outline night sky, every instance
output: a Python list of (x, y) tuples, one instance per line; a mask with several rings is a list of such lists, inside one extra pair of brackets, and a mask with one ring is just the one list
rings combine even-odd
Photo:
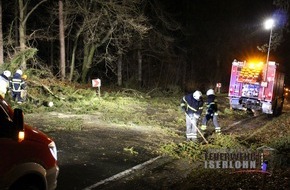
[[(280, 10), (273, 4), (273, 0), (191, 0), (169, 1), (163, 0), (169, 12), (171, 12), (173, 17), (177, 19), (185, 29), (184, 30), (187, 34), (187, 36), (182, 43), (186, 44), (198, 44), (199, 47), (209, 43), (212, 48), (208, 52), (220, 52), (221, 56), (228, 61), (235, 59), (243, 61), (253, 56), (257, 56), (265, 59), (267, 52), (260, 52), (257, 47), (269, 43), (270, 31), (264, 28), (264, 23), (266, 19), (271, 18), (275, 19), (275, 26), (273, 29), (273, 35), (285, 28), (288, 21), (289, 10), (287, 14)], [(283, 36), (283, 41), (275, 47), (272, 40), (270, 55), (270, 60), (278, 62), (288, 68), (290, 61), (290, 56), (289, 52), (290, 46), (290, 33), (286, 33), (284, 29)], [(186, 46), (194, 52), (195, 52), (197, 48), (192, 46)], [(205, 48), (199, 52), (203, 56), (205, 50)], [(232, 65), (230, 61), (228, 65)], [(290, 73), (286, 73), (286, 75), (290, 75)]]

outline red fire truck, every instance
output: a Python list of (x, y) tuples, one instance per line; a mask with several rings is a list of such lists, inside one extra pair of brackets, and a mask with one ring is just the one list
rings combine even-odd
[(277, 63), (270, 61), (266, 64), (262, 62), (255, 61), (243, 62), (235, 60), (232, 63), (231, 75), (228, 95), (230, 99), (230, 104), (231, 108), (235, 109), (244, 110), (261, 111), (264, 113), (275, 116), (281, 114), (283, 108), (284, 96), (284, 74), (282, 71), (281, 66)]

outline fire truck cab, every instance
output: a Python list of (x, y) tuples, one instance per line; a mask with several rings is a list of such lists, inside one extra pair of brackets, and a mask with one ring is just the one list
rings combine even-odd
[(284, 74), (281, 70), (279, 64), (272, 61), (270, 61), (266, 64), (262, 62), (242, 62), (235, 60), (232, 63), (231, 75), (230, 80), (228, 96), (229, 96), (231, 108), (235, 109), (244, 110), (262, 111), (262, 112), (267, 114), (276, 116), (281, 114), (283, 108), (284, 98)]
[(26, 190), (30, 189), (39, 190), (51, 190), (56, 188), (59, 169), (57, 163), (57, 153), (56, 146), (53, 140), (52, 140), (40, 131), (25, 124), (22, 110), (17, 108), (13, 110), (0, 95), (0, 189), (16, 190), (21, 189)]

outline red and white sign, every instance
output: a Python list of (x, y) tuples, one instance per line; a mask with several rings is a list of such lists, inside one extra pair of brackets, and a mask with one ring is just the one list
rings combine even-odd
[(92, 87), (100, 87), (101, 85), (101, 80), (99, 79), (92, 79)]
[(217, 83), (216, 86), (217, 88), (221, 88), (221, 83)]

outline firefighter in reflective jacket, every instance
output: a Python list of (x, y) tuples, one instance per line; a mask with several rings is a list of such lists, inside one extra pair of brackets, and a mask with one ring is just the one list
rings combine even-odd
[(8, 88), (9, 90), (9, 79), (10, 81), (9, 77), (11, 76), (11, 72), (7, 70), (5, 70), (0, 76), (0, 94), (4, 99), (5, 97), (5, 93), (6, 95)]
[(26, 88), (26, 84), (24, 80), (22, 78), (22, 70), (18, 69), (14, 75), (11, 81), (10, 86), (12, 93), (12, 99), (18, 103), (22, 103), (23, 101), (22, 97), (21, 96), (21, 91), (25, 89)]
[(187, 140), (193, 140), (193, 141), (197, 140), (197, 122), (200, 117), (201, 114), (203, 109), (203, 105), (202, 94), (201, 92), (197, 90), (193, 94), (189, 94), (183, 97), (181, 103), (181, 107), (184, 112), (185, 112), (186, 116), (186, 136)]
[(207, 101), (206, 103), (207, 107), (207, 111), (205, 116), (202, 121), (202, 125), (201, 128), (202, 130), (206, 130), (207, 129), (207, 125), (208, 121), (212, 119), (215, 128), (215, 132), (220, 135), (221, 129), (218, 122), (218, 109), (216, 99), (216, 97), (213, 89), (209, 89), (206, 94), (207, 96)]

